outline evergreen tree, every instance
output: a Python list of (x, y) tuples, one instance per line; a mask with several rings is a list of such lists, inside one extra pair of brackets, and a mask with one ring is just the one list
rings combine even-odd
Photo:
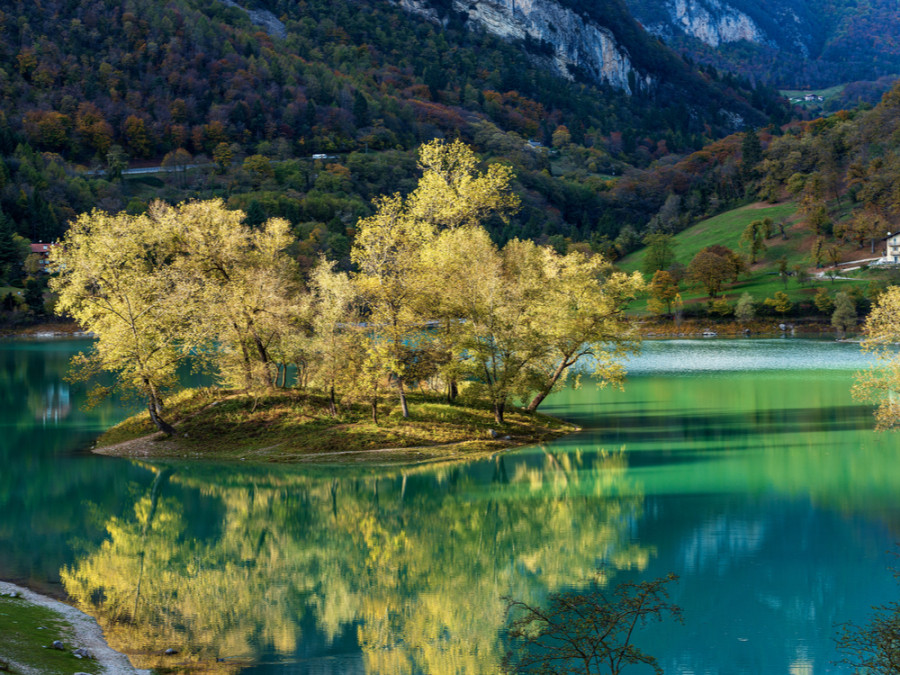
[(745, 183), (753, 179), (755, 173), (754, 169), (762, 160), (762, 147), (758, 136), (754, 130), (750, 129), (744, 135), (742, 142), (742, 157), (741, 170)]
[(29, 309), (36, 314), (41, 316), (44, 312), (44, 295), (45, 283), (41, 280), (32, 278), (27, 280), (25, 289), (24, 300)]
[(267, 220), (267, 216), (264, 206), (256, 199), (250, 201), (247, 207), (244, 223), (249, 226), (255, 228), (263, 224)]
[(15, 231), (12, 222), (1, 209), (0, 212), (0, 276), (4, 282), (8, 282), (17, 277), (18, 272), (21, 267), (22, 259), (20, 246), (15, 237)]
[(370, 121), (369, 114), (369, 107), (365, 97), (358, 89), (354, 94), (354, 98), (352, 111), (355, 121), (357, 127), (364, 127), (368, 126)]

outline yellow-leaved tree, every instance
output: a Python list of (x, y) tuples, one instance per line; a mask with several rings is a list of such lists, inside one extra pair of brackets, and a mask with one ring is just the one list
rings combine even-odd
[[(376, 200), (376, 214), (359, 221), (351, 258), (358, 268), (355, 280), (368, 309), (372, 330), (369, 342), (368, 372), (387, 376), (398, 388), (403, 416), (408, 417), (405, 389), (406, 375), (416, 369), (420, 375), (426, 362), (442, 368), (451, 398), (454, 394), (458, 360), (458, 337), (455, 330), (459, 317), (446, 311), (447, 305), (438, 299), (456, 275), (470, 276), (481, 273), (463, 258), (435, 257), (433, 250), (429, 264), (424, 263), (425, 251), (434, 243), (437, 231), (476, 227), (491, 214), (504, 218), (518, 206), (518, 198), (509, 190), (513, 172), (506, 165), (492, 164), (483, 173), (477, 169), (478, 159), (468, 146), (459, 141), (448, 143), (436, 139), (419, 148), (419, 166), (423, 172), (416, 189), (406, 199), (397, 194)], [(427, 321), (439, 321), (436, 329), (428, 334), (422, 330)], [(445, 268), (444, 273), (434, 274), (437, 259)], [(370, 378), (369, 382), (377, 385), (378, 377)]]
[(409, 213), (413, 218), (427, 222), (437, 228), (452, 228), (464, 225), (479, 225), (487, 218), (494, 215), (504, 218), (518, 208), (519, 198), (509, 190), (513, 176), (512, 169), (506, 165), (492, 164), (483, 173), (477, 170), (477, 158), (470, 147), (458, 140), (448, 144), (438, 138), (423, 145), (419, 151), (419, 166), (423, 172), (416, 189), (408, 199)]
[(293, 260), (284, 251), (293, 241), (288, 222), (278, 218), (270, 219), (256, 230), (244, 224), (244, 212), (226, 209), (222, 199), (182, 203), (174, 208), (157, 201), (150, 209), (154, 217), (176, 233), (179, 254), (171, 263), (181, 277), (199, 279), (200, 288), (195, 300), (202, 308), (204, 325), (214, 333), (218, 348), (213, 355), (217, 371), (230, 384), (248, 389), (273, 387), (279, 370), (278, 360), (272, 357), (282, 339), (297, 330), (295, 319), (302, 311), (297, 271)]
[[(530, 241), (514, 240), (496, 254), (488, 267), (466, 277), (470, 286), (466, 290), (469, 305), (463, 320), (466, 330), (461, 344), (470, 378), (477, 387), (483, 389), (494, 410), (495, 421), (502, 425), (506, 407), (512, 398), (525, 395), (530, 388), (532, 369), (547, 352), (541, 305), (544, 291), (543, 263), (550, 251)], [(492, 246), (486, 232), (481, 229), (484, 247)]]
[(228, 381), (248, 389), (273, 386), (279, 374), (284, 377), (288, 346), (294, 349), (305, 305), (293, 261), (283, 251), (293, 241), (286, 221), (274, 218), (255, 231), (243, 224), (244, 213), (226, 209), (222, 200), (187, 202), (174, 207), (155, 201), (146, 215), (134, 216), (93, 211), (78, 218), (50, 258), (55, 274), (50, 286), (59, 295), (58, 310), (75, 318), (84, 329), (98, 336), (90, 354), (77, 357), (73, 376), (86, 379), (106, 370), (115, 374), (118, 386), (146, 397), (150, 416), (157, 428), (170, 435), (174, 430), (162, 415), (163, 392), (177, 384), (176, 369), (189, 355), (195, 362), (204, 361)]
[(372, 330), (368, 349), (371, 368), (394, 381), (398, 390), (403, 417), (409, 416), (405, 390), (405, 375), (414, 357), (417, 342), (425, 337), (422, 331), (424, 319), (417, 311), (419, 288), (416, 280), (420, 266), (420, 253), (435, 234), (431, 225), (410, 215), (401, 195), (393, 195), (376, 201), (376, 214), (358, 221), (356, 238), (350, 257), (359, 269), (355, 280), (368, 309), (368, 317)]
[(539, 246), (530, 241), (512, 240), (501, 252), (483, 228), (466, 226), (440, 233), (423, 254), (423, 287), (429, 289), (429, 316), (438, 318), (442, 328), (433, 339), (449, 356), (443, 372), (467, 380), (483, 391), (493, 406), (497, 423), (502, 423), (504, 410), (511, 399), (531, 397), (526, 410), (535, 411), (547, 395), (562, 385), (571, 369), (579, 363), (601, 383), (620, 382), (625, 373), (620, 360), (639, 348), (639, 339), (624, 315), (625, 307), (643, 287), (642, 276), (613, 272), (612, 267), (599, 256), (575, 252), (562, 256), (551, 248)]
[(337, 402), (336, 389), (343, 384), (349, 390), (353, 389), (361, 369), (359, 358), (363, 348), (360, 330), (358, 326), (360, 320), (359, 307), (360, 299), (356, 287), (347, 273), (334, 270), (335, 263), (322, 257), (313, 271), (309, 282), (311, 299), (311, 330), (312, 336), (310, 351), (315, 360), (315, 378), (328, 393), (331, 416), (337, 416)]
[(876, 357), (877, 363), (871, 368), (857, 374), (857, 382), (853, 389), (854, 396), (859, 399), (877, 403), (875, 414), (878, 429), (883, 430), (900, 428), (900, 353), (897, 346), (900, 341), (900, 287), (891, 286), (877, 298), (863, 327), (866, 337), (862, 343), (862, 348)]
[(110, 215), (99, 210), (78, 217), (71, 226), (62, 242), (51, 251), (50, 265), (56, 274), (50, 281), (51, 288), (58, 294), (57, 312), (72, 315), (85, 330), (95, 334), (97, 339), (88, 354), (75, 356), (73, 375), (79, 379), (88, 379), (102, 371), (114, 372), (119, 386), (145, 398), (151, 419), (160, 431), (171, 434), (174, 430), (163, 416), (163, 392), (177, 383), (176, 371), (187, 355), (207, 341), (210, 335), (196, 329), (198, 305), (194, 300), (200, 288), (200, 279), (190, 276), (186, 277), (167, 263), (177, 248), (174, 233), (166, 221), (151, 215), (131, 216), (126, 214)]
[(640, 338), (630, 320), (625, 317), (625, 308), (645, 286), (641, 273), (627, 274), (613, 271), (613, 267), (599, 255), (589, 255), (575, 251), (561, 257), (550, 249), (545, 249), (542, 291), (539, 320), (546, 347), (545, 354), (535, 363), (534, 396), (525, 409), (534, 412), (547, 395), (564, 384), (571, 368), (581, 363), (582, 372), (590, 373), (599, 385), (620, 384), (626, 373), (621, 361), (640, 349)]

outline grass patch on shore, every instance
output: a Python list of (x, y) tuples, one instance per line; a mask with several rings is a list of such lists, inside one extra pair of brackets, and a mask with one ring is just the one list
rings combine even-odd
[(147, 457), (273, 462), (319, 461), (328, 463), (406, 461), (424, 461), (496, 451), (507, 447), (545, 442), (576, 430), (575, 426), (541, 414), (528, 414), (514, 408), (507, 411), (503, 425), (496, 425), (491, 407), (483, 403), (449, 404), (439, 396), (416, 392), (408, 396), (410, 417), (403, 419), (396, 396), (379, 400), (379, 424), (373, 423), (369, 404), (342, 406), (337, 417), (330, 416), (326, 397), (307, 392), (287, 390), (258, 395), (212, 388), (186, 389), (168, 402), (167, 414), (179, 433), (167, 438), (156, 432), (146, 413), (137, 414), (106, 432), (98, 441), (95, 450), (104, 454)]
[[(61, 617), (50, 609), (34, 605), (22, 598), (0, 597), (0, 671), (13, 673), (38, 672), (44, 675), (70, 675), (75, 672), (99, 673), (101, 669), (97, 662), (89, 659), (78, 659), (71, 651), (75, 647), (68, 642), (72, 631), (71, 626)], [(61, 641), (67, 646), (64, 651), (49, 647), (55, 639)]]

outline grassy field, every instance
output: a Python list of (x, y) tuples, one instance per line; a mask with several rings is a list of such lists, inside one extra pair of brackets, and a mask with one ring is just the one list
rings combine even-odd
[[(794, 104), (807, 109), (811, 108), (814, 109), (821, 108), (831, 100), (839, 97), (843, 92), (846, 87), (845, 83), (827, 88), (811, 90), (780, 90), (780, 94), (791, 100)], [(811, 94), (822, 97), (824, 101), (808, 101), (803, 100), (807, 94)], [(802, 99), (796, 102), (795, 99)]]
[(837, 96), (843, 92), (846, 87), (846, 84), (840, 84), (831, 87), (820, 89), (798, 90), (780, 90), (780, 93), (784, 96), (791, 98), (798, 98), (810, 94), (821, 96), (826, 99)]
[[(782, 239), (776, 230), (773, 237), (766, 241), (767, 249), (737, 283), (725, 286), (722, 293), (732, 304), (745, 292), (749, 292), (758, 303), (780, 291), (786, 292), (794, 303), (808, 301), (818, 288), (824, 286), (833, 294), (850, 286), (865, 286), (870, 279), (863, 274), (852, 280), (835, 280), (814, 277), (801, 284), (796, 276), (792, 276), (785, 285), (779, 274), (777, 260), (783, 256), (787, 260), (789, 269), (801, 267), (813, 275), (816, 271), (810, 259), (809, 250), (815, 237), (804, 227), (796, 212), (797, 208), (794, 202), (773, 205), (758, 203), (738, 208), (707, 219), (675, 235), (673, 241), (676, 260), (686, 266), (701, 248), (715, 244), (725, 246), (747, 257), (747, 251), (740, 246), (740, 236), (750, 222), (768, 217), (775, 223), (786, 222), (787, 239)], [(618, 266), (627, 271), (641, 270), (645, 255), (645, 248), (620, 260)], [(683, 286), (682, 297), (686, 305), (706, 301), (705, 289), (697, 286)], [(642, 300), (633, 304), (632, 309), (641, 313), (646, 307), (646, 301)], [(861, 254), (850, 246), (845, 248), (846, 256)]]
[[(44, 675), (70, 675), (75, 672), (98, 673), (101, 669), (97, 662), (87, 659), (79, 659), (73, 655), (69, 641), (71, 626), (55, 612), (32, 604), (23, 599), (0, 596), (0, 672), (21, 673), (40, 673)], [(54, 649), (49, 646), (55, 640), (61, 640), (66, 646), (65, 650)]]
[[(373, 424), (369, 405), (344, 406), (337, 417), (330, 416), (325, 397), (292, 390), (279, 391), (259, 397), (211, 388), (182, 391), (170, 404), (169, 414), (178, 430), (178, 437), (153, 440), (145, 438), (155, 431), (146, 413), (131, 418), (111, 429), (98, 440), (98, 452), (142, 457), (204, 459), (268, 462), (316, 461), (325, 463), (396, 462), (431, 461), (495, 451), (516, 445), (539, 443), (575, 431), (574, 426), (540, 414), (529, 415), (512, 408), (506, 412), (504, 425), (496, 425), (490, 406), (482, 404), (448, 404), (440, 396), (417, 393), (409, 395), (410, 418), (401, 417), (396, 396), (379, 402), (379, 425)], [(128, 446), (109, 447), (136, 439), (145, 439)]]
[[(700, 222), (674, 236), (676, 260), (687, 266), (695, 255), (704, 247), (716, 244), (725, 246), (739, 252), (739, 242), (742, 232), (750, 222), (768, 217), (777, 222), (793, 217), (797, 207), (793, 202), (774, 205), (753, 204), (729, 211)], [(626, 271), (641, 270), (646, 250), (642, 249), (620, 260), (619, 266)], [(794, 247), (790, 241), (783, 246), (777, 238), (767, 242), (772, 245), (765, 258), (774, 260), (784, 253), (794, 257)]]

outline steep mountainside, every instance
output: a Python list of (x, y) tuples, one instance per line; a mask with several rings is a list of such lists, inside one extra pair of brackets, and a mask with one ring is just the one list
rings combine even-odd
[[(650, 87), (654, 79), (652, 69), (640, 67), (632, 61), (630, 51), (610, 28), (599, 23), (586, 14), (578, 13), (552, 0), (480, 0), (473, 2), (453, 0), (451, 9), (460, 15), (468, 24), (504, 39), (528, 44), (536, 60), (543, 62), (564, 77), (572, 80), (579, 73), (599, 84), (607, 84), (631, 95)], [(441, 17), (437, 7), (424, 0), (401, 0), (401, 6), (415, 13), (435, 21), (440, 21)]]
[[(339, 0), (42, 0), (41, 4), (20, 0), (0, 5), (0, 230), (6, 214), (15, 230), (33, 240), (55, 240), (74, 215), (93, 208), (142, 212), (149, 199), (228, 196), (230, 205), (251, 210), (255, 221), (274, 215), (289, 218), (311, 253), (345, 251), (357, 217), (366, 214), (373, 196), (407, 188), (415, 174), (414, 148), (435, 137), (463, 138), (490, 160), (513, 164), (524, 208), (499, 236), (591, 238), (600, 229), (613, 240), (623, 223), (609, 218), (600, 226), (608, 180), (631, 168), (678, 161), (678, 157), (743, 128), (785, 121), (785, 108), (770, 90), (729, 74), (721, 79), (696, 69), (639, 27), (621, 0), (603, 0), (582, 11), (570, 0), (473, 0), (465, 5), (449, 0)], [(135, 178), (123, 179), (119, 172), (130, 163), (160, 164), (177, 170), (150, 189)], [(666, 198), (661, 192), (628, 209), (630, 223), (640, 228)], [(311, 155), (329, 155), (319, 166)]]
[[(653, 95), (661, 90), (677, 90), (680, 96), (698, 95), (700, 100), (710, 97), (709, 83), (672, 51), (652, 36), (637, 23), (623, 0), (607, 0), (586, 4), (570, 0), (448, 0), (417, 0), (398, 0), (401, 6), (436, 23), (446, 24), (452, 17), (460, 20), (471, 30), (487, 32), (509, 42), (520, 44), (529, 52), (532, 61), (548, 67), (566, 78), (607, 85), (631, 95)], [(735, 112), (734, 102), (719, 99), (722, 106)]]
[(872, 0), (864, 3), (853, 0), (626, 0), (636, 17), (650, 32), (663, 38), (678, 51), (685, 51), (699, 60), (755, 77), (774, 85), (787, 88), (826, 86), (847, 81), (874, 80), (885, 75), (900, 73), (900, 13), (895, 0)]

